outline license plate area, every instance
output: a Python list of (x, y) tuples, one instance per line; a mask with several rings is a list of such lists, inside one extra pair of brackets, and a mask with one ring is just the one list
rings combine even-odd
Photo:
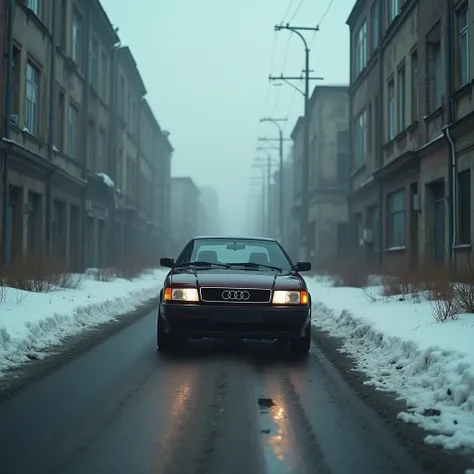
[(263, 313), (262, 310), (254, 309), (247, 309), (243, 308), (239, 309), (229, 308), (221, 309), (223, 308), (215, 309), (211, 310), (210, 315), (210, 319), (212, 322), (229, 323), (258, 323), (262, 322), (262, 317)]

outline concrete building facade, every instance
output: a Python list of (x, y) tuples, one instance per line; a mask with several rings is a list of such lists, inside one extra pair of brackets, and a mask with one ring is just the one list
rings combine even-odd
[(171, 187), (171, 224), (172, 234), (171, 238), (172, 246), (171, 250), (175, 258), (189, 240), (199, 234), (200, 226), (199, 218), (201, 213), (200, 210), (200, 189), (190, 177), (173, 177)]
[[(472, 237), (471, 224), (473, 211), (471, 205), (474, 138), (473, 130), (474, 106), (470, 98), (473, 87), (473, 53), (469, 36), (473, 23), (474, 1), (408, 0), (404, 1), (358, 0), (348, 20), (351, 31), (351, 84), (350, 89), (352, 170), (350, 205), (353, 241), (357, 249), (371, 260), (386, 267), (403, 265), (414, 268), (425, 262), (458, 265), (471, 254)], [(358, 121), (359, 103), (367, 109), (367, 121)], [(377, 89), (377, 102), (370, 100)], [(358, 145), (371, 142), (371, 149)], [(379, 78), (370, 86), (370, 77)], [(367, 26), (361, 34), (361, 24)]]
[[(310, 149), (308, 230), (310, 255), (314, 265), (321, 265), (338, 257), (347, 248), (349, 231), (347, 201), (349, 173), (349, 126), (348, 119), (349, 113), (348, 86), (317, 86), (313, 91), (309, 104), (310, 122)], [(292, 134), (294, 145), (294, 173), (293, 196), (295, 216), (294, 229), (294, 242), (299, 233), (298, 220), (298, 206), (300, 202), (302, 171), (301, 167), (303, 144), (302, 119), (298, 119)], [(296, 256), (296, 249), (292, 249)]]
[[(160, 161), (169, 162), (173, 150), (170, 145), (164, 154), (159, 148), (163, 140), (167, 142), (150, 110), (141, 106), (146, 90), (130, 50), (122, 46), (115, 30), (98, 0), (87, 2), (64, 0), (53, 2), (28, 2), (16, 0), (13, 24), (13, 87), (9, 92), (2, 88), (2, 97), (10, 93), (11, 103), (8, 138), (1, 141), (1, 153), (7, 157), (9, 190), (6, 223), (9, 260), (18, 259), (46, 250), (65, 261), (73, 271), (93, 266), (113, 265), (128, 258), (134, 258), (138, 248), (151, 252), (153, 240), (143, 237), (151, 234), (156, 240), (158, 236), (147, 231), (167, 224), (156, 220), (151, 201), (159, 196), (157, 175), (150, 170), (160, 168)], [(144, 157), (140, 150), (140, 123), (142, 118), (148, 122), (155, 140)], [(169, 187), (169, 163), (162, 166), (160, 182)], [(2, 67), (7, 69), (8, 63), (2, 59)], [(169, 216), (167, 211), (161, 214), (162, 219)]]

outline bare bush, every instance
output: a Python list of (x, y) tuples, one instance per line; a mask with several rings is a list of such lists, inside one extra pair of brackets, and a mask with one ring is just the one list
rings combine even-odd
[(145, 263), (143, 259), (137, 258), (128, 258), (121, 261), (114, 267), (115, 272), (117, 277), (129, 280), (140, 277), (149, 266)]
[(444, 299), (438, 299), (431, 301), (432, 313), (436, 320), (440, 322), (445, 322), (449, 320), (455, 320), (458, 318), (459, 310), (458, 304), (454, 294), (452, 296)]
[(379, 299), (380, 294), (380, 290), (376, 287), (372, 286), (367, 286), (362, 289), (370, 302), (373, 303), (377, 302)]
[(97, 268), (94, 272), (94, 276), (97, 281), (104, 282), (109, 282), (116, 278), (117, 278), (117, 273), (114, 269), (110, 268)]
[(58, 287), (69, 288), (74, 287), (76, 283), (68, 272), (65, 262), (60, 258), (53, 256), (40, 253), (27, 256), (27, 258), (15, 260), (10, 264), (4, 267), (2, 273), (2, 285), (30, 292), (49, 292)]
[(343, 287), (365, 288), (368, 284), (370, 274), (368, 265), (363, 257), (353, 256), (348, 256), (331, 262), (325, 265), (326, 269), (326, 274), (331, 277), (332, 277), (334, 286)]

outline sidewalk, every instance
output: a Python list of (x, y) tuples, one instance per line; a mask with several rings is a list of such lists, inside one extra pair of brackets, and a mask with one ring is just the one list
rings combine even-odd
[(403, 299), (399, 297), (385, 298), (380, 296), (381, 287), (371, 287), (367, 292), (362, 289), (333, 287), (327, 279), (310, 277), (306, 279), (313, 301), (313, 326), (343, 340), (344, 351), (355, 360), (358, 369), (367, 374), (368, 384), (379, 390), (394, 392), (402, 399), (407, 401), (408, 410), (398, 415), (403, 421), (420, 425), (431, 432), (426, 438), (427, 443), (440, 445), (448, 449), (474, 448), (474, 314), (461, 314), (458, 319), (445, 322), (437, 322), (432, 313), (432, 303), (423, 299)]
[(0, 377), (4, 370), (31, 359), (43, 357), (44, 350), (60, 344), (66, 337), (75, 335), (89, 328), (114, 320), (118, 316), (132, 312), (152, 299), (158, 297), (167, 271), (159, 269), (145, 273), (140, 277), (132, 280), (116, 279), (107, 282), (97, 281), (93, 275), (74, 275), (80, 282), (78, 289), (59, 289), (46, 293), (28, 292), (12, 288), (0, 287)]

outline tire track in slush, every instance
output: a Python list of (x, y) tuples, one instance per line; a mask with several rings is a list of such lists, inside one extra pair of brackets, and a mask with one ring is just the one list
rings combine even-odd
[(233, 356), (230, 360), (221, 362), (220, 372), (216, 382), (212, 416), (210, 420), (210, 428), (203, 444), (203, 454), (196, 467), (195, 474), (240, 474), (245, 471), (254, 474), (263, 473), (263, 461), (259, 447), (258, 438), (258, 425), (256, 405), (256, 376), (254, 367), (246, 362), (237, 360)]

